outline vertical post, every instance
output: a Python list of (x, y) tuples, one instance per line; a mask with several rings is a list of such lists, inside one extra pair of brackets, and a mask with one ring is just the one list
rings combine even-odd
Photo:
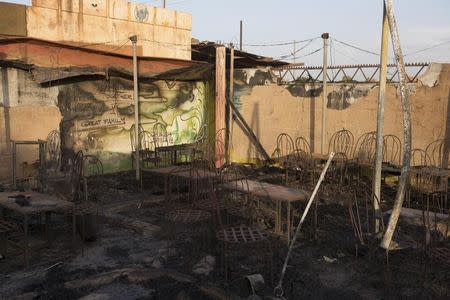
[(392, 211), (387, 228), (380, 246), (385, 249), (389, 249), (390, 245), (400, 214), (403, 203), (405, 190), (410, 166), (411, 153), (411, 135), (410, 112), (410, 107), (409, 94), (407, 90), (407, 77), (401, 48), (399, 35), (393, 8), (392, 0), (384, 0), (392, 42), (400, 83), (400, 92), (402, 104), (403, 130), (403, 159), (401, 173), (398, 187)]
[[(215, 85), (215, 127), (216, 132), (215, 149), (215, 163), (217, 168), (221, 167), (224, 161), (225, 155), (225, 147), (224, 143), (225, 139), (225, 132), (221, 129), (226, 128), (226, 114), (225, 112), (226, 106), (226, 49), (223, 45), (216, 48)], [(220, 136), (216, 133), (220, 130)]]
[(228, 99), (226, 107), (226, 110), (228, 118), (226, 136), (226, 162), (230, 164), (231, 158), (231, 142), (233, 119), (233, 113), (231, 108), (230, 103), (232, 103), (234, 98), (234, 47), (235, 46), (231, 45), (230, 50), (230, 54), (229, 81), (229, 88)]
[(321, 153), (324, 154), (325, 152), (326, 129), (326, 119), (327, 97), (327, 68), (328, 42), (329, 34), (327, 33), (323, 33), (321, 37), (323, 38), (323, 68), (322, 72), (323, 78), (322, 104), (322, 111), (321, 134)]
[(13, 187), (14, 191), (17, 187), (16, 177), (17, 177), (16, 171), (17, 159), (17, 150), (15, 141), (12, 141), (12, 165)]
[[(378, 216), (379, 211), (379, 202), (381, 198), (381, 183), (383, 152), (383, 137), (384, 115), (384, 108), (387, 70), (388, 52), (389, 23), (387, 18), (385, 5), (383, 5), (382, 37), (381, 44), (380, 70), (379, 79), (379, 89), (377, 113), (376, 149), (375, 158), (375, 164), (373, 180), (373, 189), (374, 193), (373, 198), (373, 208)], [(379, 231), (379, 220), (375, 218), (374, 229), (375, 234)]]
[(242, 45), (243, 43), (243, 22), (244, 21), (240, 20), (240, 45), (239, 50), (242, 51), (243, 51)]
[(163, 8), (166, 8), (166, 0), (163, 0)]
[(140, 161), (139, 157), (140, 151), (139, 147), (140, 143), (139, 138), (139, 106), (138, 83), (138, 74), (136, 46), (137, 40), (137, 36), (135, 35), (130, 37), (132, 43), (133, 61), (133, 72), (134, 94), (134, 115), (135, 119), (134, 126), (134, 132), (135, 140), (134, 138), (135, 157), (136, 179), (138, 182), (140, 179)]

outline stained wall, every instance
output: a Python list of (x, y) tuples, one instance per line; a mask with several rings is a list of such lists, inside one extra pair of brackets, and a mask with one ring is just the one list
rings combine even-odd
[[(56, 42), (63, 42), (122, 53), (131, 54), (131, 44), (128, 40), (131, 35), (138, 35), (138, 55), (160, 57), (185, 59), (190, 61), (191, 57), (190, 47), (191, 41), (192, 18), (191, 14), (153, 6), (143, 3), (136, 3), (125, 0), (32, 0), (32, 6), (28, 6), (5, 3), (0, 3), (0, 10), (4, 14), (0, 21), (0, 34), (5, 34), (25, 36)], [(6, 11), (11, 13), (5, 14)]]
[[(247, 70), (236, 70), (235, 77), (235, 91), (234, 102), (270, 156), (275, 149), (277, 136), (281, 133), (287, 133), (294, 138), (300, 136), (305, 137), (313, 146), (314, 152), (320, 152), (322, 105), (322, 84), (299, 83), (290, 85), (278, 85), (270, 70), (266, 69), (257, 70), (253, 69)], [(450, 64), (433, 65), (433, 70), (425, 74), (418, 83), (409, 85), (411, 105), (411, 116), (413, 148), (424, 148), (432, 141), (449, 136), (449, 132)], [(344, 84), (328, 84), (326, 116), (326, 142), (333, 133), (344, 128), (349, 130), (353, 133), (355, 140), (365, 132), (376, 130), (378, 87), (376, 83), (348, 83)], [(386, 92), (384, 134), (393, 134), (402, 139), (402, 122), (401, 101), (397, 84), (388, 84)], [(232, 158), (236, 161), (254, 161), (262, 158), (238, 126), (234, 123), (232, 134)], [(324, 150), (328, 153), (328, 141)]]

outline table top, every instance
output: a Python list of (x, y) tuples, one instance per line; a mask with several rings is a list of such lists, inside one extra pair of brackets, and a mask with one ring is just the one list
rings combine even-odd
[(186, 171), (190, 170), (188, 166), (166, 166), (168, 167), (154, 168), (142, 168), (140, 169), (144, 172), (154, 173), (156, 174), (167, 175), (180, 172)]
[[(248, 184), (248, 189), (249, 193), (257, 196), (266, 197), (270, 199), (275, 200), (286, 202), (305, 201), (309, 199), (309, 193), (303, 190), (293, 188), (280, 185), (276, 185), (264, 182), (251, 180), (247, 180)], [(247, 187), (241, 184), (241, 181), (237, 182), (226, 182), (220, 186), (226, 189), (235, 190), (242, 192), (246, 192)]]
[[(0, 192), (0, 207), (16, 212), (23, 215), (35, 214), (45, 212), (64, 211), (70, 209), (74, 205), (73, 203), (59, 198), (53, 195), (39, 193), (37, 192), (32, 191), (28, 192), (24, 192), (20, 193), (16, 192)], [(9, 196), (20, 195), (18, 194), (29, 196), (30, 206), (21, 206), (16, 203), (14, 198), (8, 198)]]
[(440, 177), (450, 177), (450, 170), (448, 169), (442, 169), (434, 167), (427, 166), (425, 167), (411, 167), (410, 172), (412, 173), (410, 174), (425, 175), (434, 175)]
[(189, 167), (191, 166), (167, 166), (169, 167), (155, 168), (143, 168), (142, 171), (156, 174), (165, 175), (170, 175), (185, 178), (196, 178), (217, 177), (218, 175), (217, 173), (212, 171), (204, 170), (199, 169), (198, 172), (194, 171)]
[(198, 145), (194, 143), (187, 143), (185, 144), (179, 144), (166, 146), (156, 147), (155, 151), (169, 151), (184, 150), (188, 150), (193, 149)]

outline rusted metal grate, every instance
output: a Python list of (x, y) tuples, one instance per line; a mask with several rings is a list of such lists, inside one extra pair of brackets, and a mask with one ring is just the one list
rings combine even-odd
[(0, 233), (5, 233), (12, 232), (17, 230), (17, 226), (14, 223), (3, 220), (0, 220)]
[(166, 218), (171, 221), (181, 223), (194, 223), (206, 220), (210, 218), (211, 216), (209, 212), (201, 210), (189, 209), (176, 209), (178, 210), (169, 211), (171, 212), (167, 213)]
[(267, 239), (268, 235), (259, 229), (246, 226), (240, 226), (238, 227), (232, 227), (221, 230), (217, 233), (217, 238), (220, 240), (231, 243), (249, 243), (263, 241)]

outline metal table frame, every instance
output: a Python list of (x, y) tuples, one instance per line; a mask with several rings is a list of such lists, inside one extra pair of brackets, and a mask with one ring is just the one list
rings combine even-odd
[(45, 175), (45, 165), (46, 157), (45, 152), (46, 144), (47, 142), (43, 140), (31, 141), (14, 141), (13, 139), (12, 144), (12, 170), (13, 184), (13, 188), (16, 189), (17, 187), (17, 177), (16, 179), (17, 173), (16, 167), (17, 161), (17, 145), (38, 145), (39, 147), (39, 179), (41, 187), (42, 185), (42, 181)]

